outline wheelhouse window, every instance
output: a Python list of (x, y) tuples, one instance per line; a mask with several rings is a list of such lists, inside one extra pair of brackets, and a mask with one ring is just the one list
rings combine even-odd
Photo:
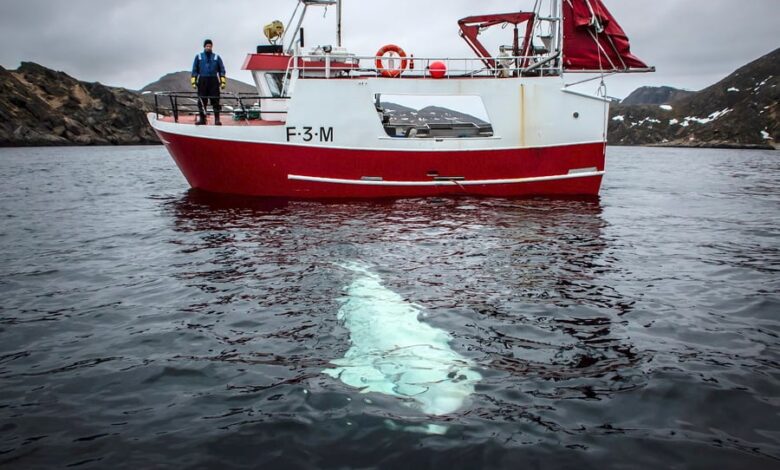
[(284, 73), (266, 73), (265, 77), (272, 97), (281, 97), (283, 88), (284, 78)]
[(375, 94), (375, 107), (379, 118), (387, 135), (398, 138), (484, 138), (493, 136), (493, 128), (481, 97), (477, 96), (449, 95), (405, 95)]

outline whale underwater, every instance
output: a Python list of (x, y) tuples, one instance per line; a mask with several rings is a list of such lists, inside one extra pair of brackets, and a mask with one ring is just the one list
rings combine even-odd
[[(420, 307), (406, 301), (397, 293), (382, 285), (381, 278), (361, 264), (339, 265), (357, 275), (345, 289), (346, 294), (337, 315), (338, 319), (348, 329), (351, 345), (343, 358), (331, 361), (333, 367), (322, 372), (363, 393), (373, 392), (403, 398), (408, 406), (419, 408), (423, 413), (436, 416), (449, 414), (457, 411), (474, 391), (474, 385), (483, 377), (473, 369), (471, 361), (454, 351), (449, 344), (451, 337), (446, 331), (431, 326), (419, 320), (423, 311)], [(444, 427), (432, 425), (422, 430), (433, 433), (446, 432)]]

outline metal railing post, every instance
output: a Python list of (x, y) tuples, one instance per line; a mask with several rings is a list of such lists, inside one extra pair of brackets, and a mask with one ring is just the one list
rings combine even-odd
[(169, 98), (171, 103), (173, 116), (174, 118), (174, 122), (178, 123), (178, 105), (176, 97), (173, 95), (169, 95)]

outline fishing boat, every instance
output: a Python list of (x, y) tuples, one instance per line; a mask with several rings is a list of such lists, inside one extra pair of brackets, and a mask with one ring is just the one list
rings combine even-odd
[[(632, 53), (626, 33), (600, 0), (531, 0), (529, 11), (471, 16), (458, 21), (461, 36), (476, 54), (473, 58), (415, 57), (396, 44), (386, 44), (373, 56), (352, 55), (342, 42), (342, 0), (299, 0), (287, 25), (277, 20), (264, 28), (269, 44), (259, 45), (242, 66), (252, 74), (258, 94), (222, 96), (228, 116), (221, 126), (195, 125), (196, 113), (186, 107), (196, 101), (192, 94), (162, 93), (155, 97), (159, 108), (147, 118), (192, 188), (218, 193), (291, 198), (390, 198), (469, 195), (499, 197), (552, 196), (597, 196), (604, 173), (609, 99), (605, 93), (586, 94), (575, 90), (571, 85), (617, 73), (654, 71)], [(303, 20), (309, 10), (330, 5), (337, 10), (336, 43), (306, 47)], [(502, 27), (507, 41), (492, 54), (478, 37), (487, 27)], [(437, 102), (463, 104), (457, 112), (443, 106), (420, 109), (395, 103)]]

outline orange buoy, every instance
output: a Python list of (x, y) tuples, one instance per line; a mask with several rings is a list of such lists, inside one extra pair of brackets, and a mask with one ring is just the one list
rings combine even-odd
[(429, 69), (430, 74), (432, 78), (440, 79), (445, 77), (447, 72), (447, 68), (445, 63), (441, 61), (435, 61), (430, 64)]
[[(382, 47), (376, 54), (376, 67), (382, 76), (390, 78), (399, 77), (403, 71), (407, 68), (408, 62), (406, 58), (406, 54), (403, 49), (396, 45), (393, 44), (389, 44)], [(394, 55), (401, 58), (400, 66), (396, 68), (384, 68), (383, 60), (389, 59), (391, 60), (395, 59)]]

